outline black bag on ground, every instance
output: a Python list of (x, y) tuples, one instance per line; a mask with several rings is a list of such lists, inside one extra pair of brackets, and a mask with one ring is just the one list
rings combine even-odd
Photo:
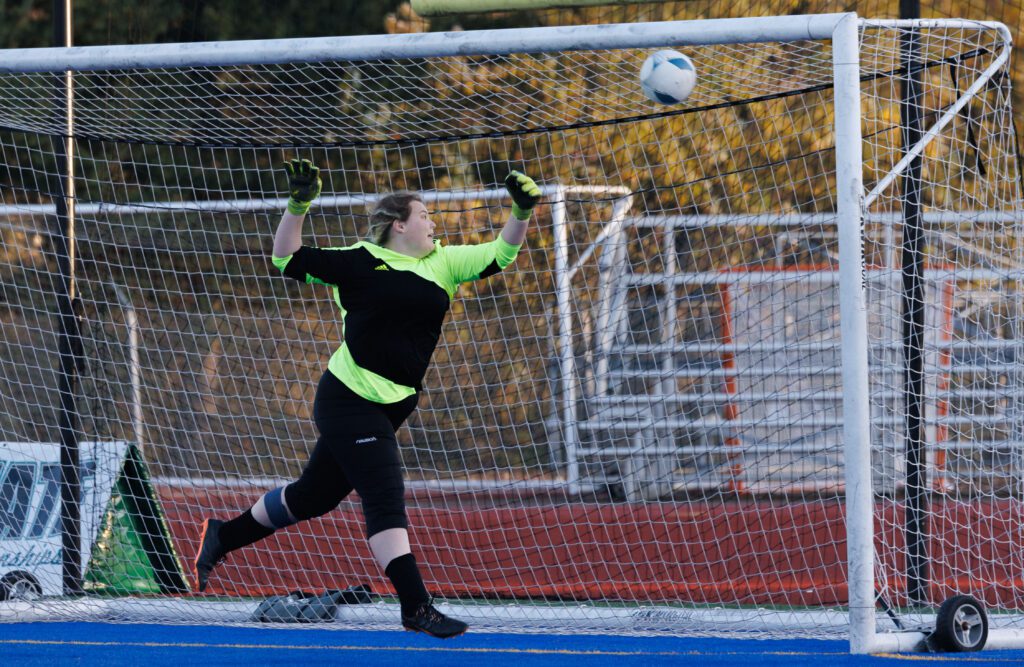
[(260, 603), (253, 616), (253, 620), (261, 622), (288, 623), (307, 623), (330, 622), (334, 620), (338, 604), (365, 604), (373, 601), (373, 592), (369, 585), (355, 585), (342, 590), (328, 590), (321, 594), (299, 591), (295, 591), (288, 594), (270, 597)]

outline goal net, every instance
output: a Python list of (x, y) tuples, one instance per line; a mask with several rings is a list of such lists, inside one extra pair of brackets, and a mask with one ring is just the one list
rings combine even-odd
[[(396, 626), (397, 605), (365, 542), (358, 498), (228, 556), (202, 595), (187, 587), (203, 518), (232, 516), (298, 475), (317, 436), (310, 414), (316, 382), (343, 336), (328, 291), (285, 281), (269, 261), (273, 235), (285, 203), (284, 160), (303, 156), (320, 166), (324, 189), (307, 222), (305, 244), (338, 247), (361, 239), (375, 198), (399, 188), (421, 191), (446, 244), (491, 240), (509, 213), (501, 179), (512, 168), (535, 177), (545, 194), (516, 265), (487, 280), (463, 285), (454, 299), (415, 414), (400, 432), (413, 550), (441, 607), (479, 627), (528, 631), (837, 636), (920, 636), (942, 601), (955, 593), (983, 599), (999, 628), (1020, 628), (1022, 424), (1020, 371), (1021, 193), (1010, 105), (1008, 35), (1000, 25), (955, 21), (860, 21), (853, 15), (814, 16), (196, 45), (3, 51), (0, 72), (0, 556), (5, 585), (0, 620), (84, 618), (170, 622), (247, 622), (264, 596), (369, 584), (374, 602), (340, 607), (335, 627)], [(81, 450), (81, 596), (70, 596), (59, 517), (61, 418), (61, 339), (74, 359), (74, 433)], [(668, 47), (683, 50), (697, 66), (697, 87), (684, 105), (657, 106), (644, 99), (636, 76), (648, 51)], [(73, 80), (74, 240), (68, 243), (57, 157), (69, 130), (56, 89)], [(79, 336), (62, 336), (60, 257), (68, 247)]]

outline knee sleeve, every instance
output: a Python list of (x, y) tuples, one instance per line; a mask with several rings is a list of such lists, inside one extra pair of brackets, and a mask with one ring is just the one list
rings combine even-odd
[(258, 500), (252, 508), (251, 512), (256, 521), (268, 529), (280, 529), (292, 525), (298, 521), (289, 509), (284, 496), (284, 487), (280, 487), (267, 493)]

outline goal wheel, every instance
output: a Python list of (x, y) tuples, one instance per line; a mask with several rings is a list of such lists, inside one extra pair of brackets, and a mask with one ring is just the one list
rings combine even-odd
[(972, 597), (964, 595), (958, 595), (944, 601), (938, 612), (935, 629), (928, 640), (936, 650), (951, 652), (968, 652), (981, 650), (987, 641), (988, 633), (988, 619), (983, 605)]

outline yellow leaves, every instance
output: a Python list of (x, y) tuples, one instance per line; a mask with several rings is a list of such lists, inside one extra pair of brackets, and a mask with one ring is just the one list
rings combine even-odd
[(408, 2), (403, 2), (395, 11), (387, 14), (384, 21), (384, 25), (385, 31), (389, 34), (403, 34), (428, 32), (430, 24), (428, 19), (420, 16), (416, 13)]

